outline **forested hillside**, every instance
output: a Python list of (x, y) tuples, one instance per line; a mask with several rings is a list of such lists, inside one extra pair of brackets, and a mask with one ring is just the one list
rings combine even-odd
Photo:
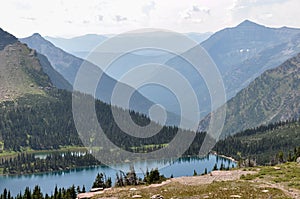
[[(0, 131), (4, 144), (4, 150), (8, 150), (21, 151), (27, 148), (38, 150), (49, 149), (57, 149), (61, 146), (66, 146), (70, 145), (83, 146), (79, 138), (74, 124), (72, 112), (72, 98), (71, 93), (63, 90), (53, 89), (47, 93), (50, 97), (35, 95), (29, 95), (19, 98), (12, 102), (2, 102), (0, 105)], [(160, 133), (148, 139), (133, 137), (123, 132), (114, 121), (110, 105), (97, 100), (96, 103), (96, 108), (98, 120), (107, 137), (117, 145), (123, 148), (128, 148), (135, 146), (140, 146), (144, 145), (169, 143), (177, 133), (177, 127), (163, 127)], [(146, 125), (151, 121), (147, 117), (131, 111), (131, 116), (135, 122), (141, 125)], [(124, 121), (129, 120), (125, 118), (126, 110), (115, 107), (119, 113), (120, 117), (124, 116)]]

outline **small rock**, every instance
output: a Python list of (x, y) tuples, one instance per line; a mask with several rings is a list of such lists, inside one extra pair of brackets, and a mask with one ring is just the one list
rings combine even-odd
[(140, 195), (133, 195), (132, 198), (142, 198), (142, 196)]
[(241, 198), (243, 196), (237, 195), (230, 195), (230, 198)]
[(274, 167), (275, 170), (280, 170), (282, 168), (278, 167)]
[(269, 192), (269, 190), (262, 190), (263, 193), (265, 193)]
[(137, 191), (137, 189), (135, 188), (130, 188), (129, 191)]
[(296, 160), (297, 163), (300, 164), (300, 158), (299, 156)]
[(151, 199), (163, 199), (164, 197), (162, 195), (158, 194), (151, 196)]
[(104, 192), (111, 191), (112, 190), (111, 186), (110, 188), (106, 188), (103, 190)]

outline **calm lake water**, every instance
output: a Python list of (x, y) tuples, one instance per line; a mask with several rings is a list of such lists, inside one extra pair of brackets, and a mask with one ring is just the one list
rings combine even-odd
[[(14, 196), (21, 192), (23, 192), (27, 186), (33, 189), (35, 185), (39, 185), (41, 187), (43, 194), (48, 193), (49, 194), (53, 193), (55, 186), (68, 188), (74, 184), (76, 187), (85, 185), (87, 191), (89, 190), (98, 172), (105, 173), (107, 177), (111, 177), (113, 182), (118, 171), (107, 166), (98, 166), (92, 168), (76, 169), (68, 171), (54, 172), (39, 174), (12, 176), (0, 176), (0, 187), (1, 193), (5, 188), (9, 189)], [(143, 171), (144, 173), (148, 167), (149, 171), (153, 168), (161, 168), (159, 172), (169, 178), (172, 174), (174, 177), (187, 176), (192, 176), (195, 169), (198, 174), (204, 173), (206, 167), (208, 172), (212, 170), (216, 162), (219, 168), (222, 163), (226, 166), (224, 167), (230, 166), (228, 167), (236, 166), (236, 163), (221, 157), (213, 155), (208, 155), (206, 158), (192, 157), (181, 158), (176, 160), (152, 160), (136, 162), (134, 164), (135, 170), (139, 177), (143, 177)], [(130, 164), (126, 164), (114, 165), (113, 167), (126, 172), (129, 170)]]

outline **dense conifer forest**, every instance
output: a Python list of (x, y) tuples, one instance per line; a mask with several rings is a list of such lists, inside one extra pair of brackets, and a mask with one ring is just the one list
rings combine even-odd
[[(39, 150), (45, 150), (58, 149), (63, 146), (83, 146), (74, 124), (72, 112), (72, 94), (66, 91), (54, 89), (50, 91), (51, 98), (37, 95), (29, 95), (22, 97), (15, 101), (0, 102), (0, 133), (3, 147), (2, 148), (3, 151), (17, 151), (22, 152), (28, 149)], [(154, 136), (146, 139), (130, 136), (122, 131), (117, 125), (112, 115), (111, 106), (100, 101), (97, 99), (95, 104), (98, 120), (107, 137), (120, 147), (129, 149), (134, 146), (141, 146), (153, 144), (160, 144), (169, 143), (177, 133), (178, 127), (162, 127), (157, 124), (162, 130)], [(130, 110), (131, 119), (140, 125), (145, 125), (150, 122), (149, 118), (143, 115)], [(112, 107), (118, 111), (121, 116), (124, 116), (124, 121), (126, 121), (125, 110), (116, 107)]]
[(261, 126), (243, 131), (233, 136), (229, 136), (223, 140), (219, 141), (214, 148), (217, 153), (233, 157), (237, 160), (249, 159), (253, 160), (258, 164), (275, 164), (279, 162), (286, 161), (292, 161), (300, 156), (300, 145), (299, 147), (300, 139), (300, 119), (290, 119), (292, 120), (283, 121)]

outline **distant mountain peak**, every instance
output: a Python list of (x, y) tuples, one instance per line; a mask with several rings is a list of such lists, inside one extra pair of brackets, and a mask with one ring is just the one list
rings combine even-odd
[(245, 20), (238, 25), (237, 27), (265, 27), (261, 25), (251, 21), (247, 19), (248, 20)]
[(31, 36), (36, 37), (42, 37), (39, 33), (35, 33)]
[[(35, 42), (38, 42), (39, 44), (48, 45), (52, 47), (55, 47), (52, 43), (47, 40), (38, 33), (34, 33), (34, 34), (26, 38), (24, 38), (20, 39), (21, 42), (26, 43), (27, 40), (31, 40)], [(28, 46), (34, 49), (33, 46), (33, 45), (32, 43), (31, 45)], [(28, 43), (26, 44), (28, 45)]]
[(45, 39), (38, 33), (34, 33), (34, 34), (29, 37), (31, 37), (41, 41), (42, 39), (44, 42)]

